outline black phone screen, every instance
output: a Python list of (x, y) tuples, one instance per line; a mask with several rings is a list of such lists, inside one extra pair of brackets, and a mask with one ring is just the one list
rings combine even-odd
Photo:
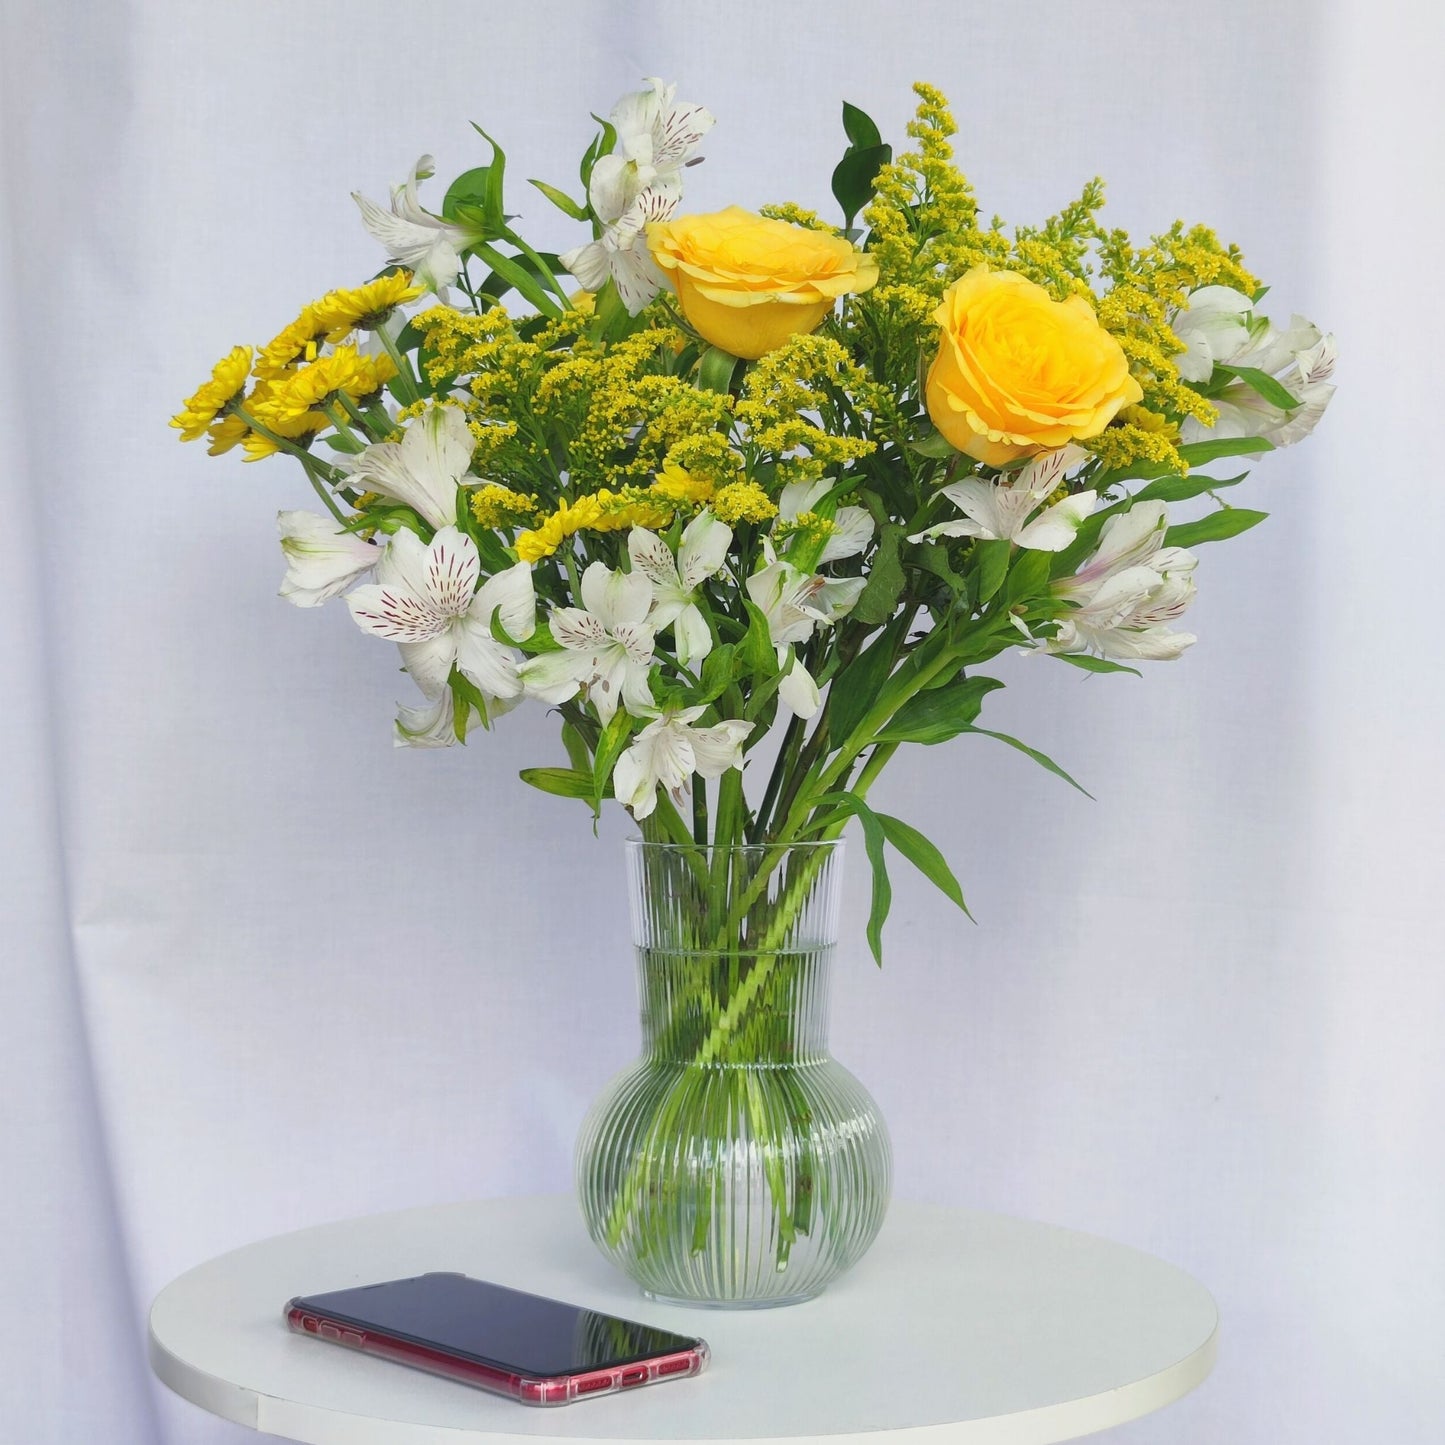
[(697, 1340), (669, 1331), (452, 1273), (431, 1274), (296, 1299), (295, 1306), (364, 1329), (368, 1328), (512, 1372), (546, 1378), (611, 1367), (696, 1347)]

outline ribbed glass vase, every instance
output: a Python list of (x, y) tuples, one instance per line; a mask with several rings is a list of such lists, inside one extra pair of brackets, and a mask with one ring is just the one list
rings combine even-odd
[(644, 1053), (611, 1083), (584, 1122), (577, 1150), (577, 1183), (590, 1234), (601, 1250), (655, 1298), (692, 1305), (741, 1307), (789, 1304), (812, 1297), (862, 1256), (878, 1233), (889, 1199), (891, 1159), (887, 1129), (870, 1094), (827, 1050), (828, 988), (838, 922), (843, 844), (713, 848), (634, 841), (627, 845), (632, 919), (639, 980)]

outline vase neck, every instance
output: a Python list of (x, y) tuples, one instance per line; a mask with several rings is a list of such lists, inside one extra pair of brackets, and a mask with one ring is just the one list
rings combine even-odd
[(696, 849), (633, 843), (628, 851), (632, 909), (645, 1049), (654, 1058), (693, 1064), (783, 1066), (826, 1057), (829, 973), (836, 934), (842, 859), (837, 845), (772, 848)]

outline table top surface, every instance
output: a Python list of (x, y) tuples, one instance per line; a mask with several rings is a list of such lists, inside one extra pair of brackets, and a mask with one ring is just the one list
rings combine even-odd
[[(150, 1315), (150, 1354), (156, 1373), (171, 1389), (209, 1411), (264, 1432), (317, 1445), (465, 1445), (471, 1441), (574, 1441), (875, 1440), (880, 1432), (906, 1434), (912, 1445), (1045, 1445), (1116, 1425), (1167, 1405), (1204, 1380), (1213, 1365), (1218, 1313), (1206, 1289), (1182, 1271), (1132, 1248), (1060, 1228), (944, 1206), (895, 1202), (876, 1245), (857, 1267), (816, 1300), (785, 1308), (749, 1311), (696, 1311), (647, 1301), (592, 1248), (570, 1196), (434, 1206), (318, 1226), (244, 1247), (193, 1269), (160, 1292)], [(713, 1362), (702, 1376), (553, 1408), (534, 1408), (288, 1331), (282, 1317), (288, 1298), (432, 1271), (457, 1271), (707, 1339)]]

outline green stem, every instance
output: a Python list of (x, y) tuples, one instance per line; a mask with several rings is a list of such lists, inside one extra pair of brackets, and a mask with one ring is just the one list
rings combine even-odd
[(405, 403), (409, 405), (421, 400), (423, 395), (408, 362), (383, 326), (374, 333), (380, 340), (386, 352), (393, 362), (397, 370), (396, 381)]
[(349, 519), (342, 513), (323, 479), (332, 480), (335, 476), (334, 471), (295, 443), (268, 428), (238, 404), (233, 404), (230, 410), (253, 431), (300, 460), (306, 473), (318, 496), (337, 521), (345, 525)]

